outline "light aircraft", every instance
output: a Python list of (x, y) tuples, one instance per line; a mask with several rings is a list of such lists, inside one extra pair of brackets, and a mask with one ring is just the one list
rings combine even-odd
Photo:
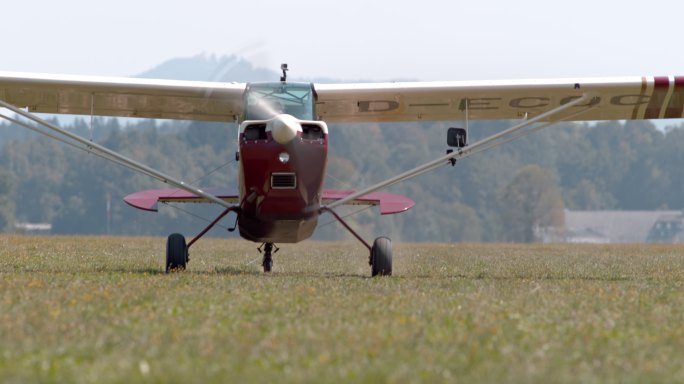
[[(183, 203), (214, 203), (225, 209), (209, 226), (188, 242), (182, 234), (174, 233), (167, 238), (166, 271), (184, 270), (189, 259), (189, 249), (208, 231), (231, 212), (237, 215), (236, 225), (242, 238), (262, 244), (264, 272), (271, 272), (276, 243), (295, 243), (309, 238), (315, 230), (319, 215), (329, 213), (368, 249), (372, 276), (392, 274), (392, 248), (390, 238), (379, 237), (370, 245), (335, 212), (339, 206), (353, 204), (379, 205), (380, 214), (396, 214), (410, 209), (415, 203), (409, 198), (380, 191), (388, 187), (485, 150), (517, 139), (559, 121), (580, 120), (614, 120), (684, 118), (684, 77), (659, 76), (493, 81), (367, 83), (347, 84), (317, 84), (287, 81), (287, 65), (283, 63), (280, 81), (261, 83), (228, 83), (94, 77), (0, 72), (0, 106), (33, 122), (20, 121), (9, 113), (0, 117), (162, 181), (174, 188), (140, 191), (124, 197), (127, 204), (140, 209), (155, 211), (158, 202)], [(88, 115), (235, 122), (239, 125), (238, 142), (239, 178), (236, 191), (229, 188), (204, 189), (177, 179), (47, 122), (35, 113)], [(446, 133), (449, 149), (445, 155), (374, 185), (356, 190), (323, 190), (328, 144), (328, 122), (339, 123), (438, 120), (465, 120), (476, 120), (502, 119), (519, 120), (514, 126), (477, 142), (468, 144), (466, 128), (449, 128)]]

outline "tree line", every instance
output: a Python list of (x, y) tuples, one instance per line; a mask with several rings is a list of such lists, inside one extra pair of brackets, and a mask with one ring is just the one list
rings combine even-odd
[[(344, 208), (353, 224), (369, 238), (382, 234), (406, 241), (488, 242), (537, 240), (532, 227), (561, 226), (563, 209), (584, 210), (616, 209), (631, 210), (684, 209), (684, 125), (659, 131), (649, 120), (624, 122), (561, 123), (520, 140), (458, 162), (454, 167), (446, 165), (434, 172), (392, 187), (389, 191), (406, 195), (418, 203), (405, 214), (380, 217), (376, 210), (359, 207)], [(4, 122), (0, 128), (0, 226), (6, 231), (12, 231), (16, 222), (53, 223), (53, 233), (70, 234), (161, 235), (179, 231), (192, 236), (220, 211), (218, 207), (196, 205), (171, 207), (162, 206), (157, 214), (139, 211), (127, 206), (122, 200), (125, 195), (143, 189), (164, 187), (160, 183), (94, 156), (31, 133), (22, 128)], [(92, 128), (81, 118), (69, 123), (68, 129), (181, 179), (202, 186), (236, 186), (238, 165), (235, 161), (237, 127), (233, 124), (96, 118)], [(326, 187), (358, 189), (405, 171), (443, 154), (446, 148), (446, 129), (459, 123), (439, 122), (414, 123), (330, 125), (330, 154)], [(483, 121), (470, 123), (470, 142), (507, 128), (511, 123), (503, 121)], [(322, 239), (347, 238), (344, 230), (323, 216), (316, 237)], [(214, 234), (228, 235), (226, 231), (219, 229)]]

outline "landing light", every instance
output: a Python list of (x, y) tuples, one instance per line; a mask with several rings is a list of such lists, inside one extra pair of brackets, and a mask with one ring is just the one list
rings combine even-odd
[(278, 158), (281, 163), (286, 164), (289, 162), (289, 158), (290, 158), (289, 154), (285, 152), (281, 152), (283, 153), (280, 153)]

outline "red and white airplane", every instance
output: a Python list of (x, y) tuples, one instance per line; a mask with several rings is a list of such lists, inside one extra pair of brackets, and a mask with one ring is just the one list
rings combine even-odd
[[(167, 239), (166, 271), (186, 269), (190, 247), (230, 212), (235, 212), (240, 235), (245, 239), (263, 244), (263, 270), (271, 272), (274, 243), (295, 243), (311, 237), (321, 213), (329, 213), (368, 248), (372, 275), (392, 275), (392, 248), (389, 238), (379, 237), (370, 245), (336, 213), (336, 208), (349, 204), (379, 205), (381, 214), (400, 213), (411, 208), (415, 202), (406, 197), (380, 192), (387, 187), (501, 144), (514, 140), (559, 121), (684, 118), (684, 77), (662, 76), (493, 81), (324, 84), (287, 82), (285, 63), (280, 81), (269, 83), (228, 83), (94, 77), (0, 72), (0, 106), (32, 122), (19, 121), (9, 113), (1, 117), (162, 181), (174, 188), (142, 191), (126, 196), (125, 201), (134, 207), (155, 212), (158, 202), (217, 204), (225, 208), (222, 214), (188, 243), (181, 234), (172, 234)], [(172, 177), (58, 127), (40, 118), (36, 113), (90, 115), (234, 122), (239, 123), (239, 179), (236, 193), (229, 188), (203, 189)], [(323, 189), (328, 147), (328, 122), (342, 123), (440, 120), (502, 119), (519, 120), (513, 127), (474, 143), (467, 143), (467, 130), (451, 127), (447, 133), (447, 144), (454, 148), (441, 157), (382, 182), (356, 191)]]

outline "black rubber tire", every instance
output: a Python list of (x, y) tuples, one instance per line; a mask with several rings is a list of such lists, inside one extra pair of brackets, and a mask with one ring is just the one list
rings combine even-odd
[(273, 261), (271, 260), (269, 261), (265, 261), (263, 264), (263, 269), (264, 273), (268, 273), (272, 272)]
[(168, 236), (166, 251), (166, 273), (185, 270), (188, 258), (188, 255), (185, 237), (177, 232)]
[(392, 276), (392, 249), (391, 240), (386, 237), (380, 237), (375, 240), (371, 250), (371, 262), (372, 276)]

